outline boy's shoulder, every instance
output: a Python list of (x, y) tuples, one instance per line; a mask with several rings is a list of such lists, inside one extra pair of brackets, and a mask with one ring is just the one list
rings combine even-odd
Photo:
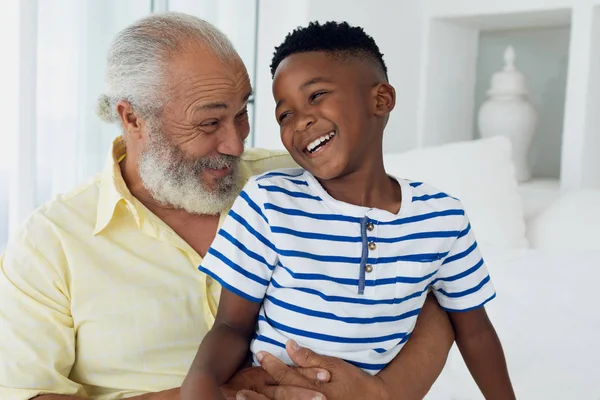
[(297, 167), (295, 168), (283, 168), (272, 170), (268, 172), (252, 176), (247, 182), (245, 190), (254, 191), (267, 188), (272, 189), (275, 187), (287, 190), (300, 191), (304, 191), (308, 188), (308, 184), (304, 175), (307, 172), (301, 168)]
[(305, 185), (305, 180), (303, 176), (306, 171), (302, 168), (296, 167), (298, 168), (283, 168), (272, 170), (268, 172), (254, 176), (249, 180), (255, 182), (255, 184), (263, 184), (279, 185), (293, 183), (303, 185)]
[(442, 211), (452, 209), (464, 210), (462, 203), (459, 199), (451, 194), (439, 189), (436, 187), (425, 182), (405, 179), (406, 184), (410, 187), (412, 203), (417, 204), (423, 208), (429, 209), (429, 211)]

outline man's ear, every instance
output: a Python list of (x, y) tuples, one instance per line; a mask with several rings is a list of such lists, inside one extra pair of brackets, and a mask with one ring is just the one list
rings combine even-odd
[(129, 137), (137, 139), (141, 139), (143, 131), (143, 121), (135, 112), (131, 104), (124, 100), (120, 100), (116, 105), (116, 109), (122, 124), (124, 133)]
[(373, 87), (373, 91), (375, 103), (375, 115), (383, 117), (386, 116), (394, 109), (396, 100), (396, 95), (394, 87), (388, 83), (382, 82)]

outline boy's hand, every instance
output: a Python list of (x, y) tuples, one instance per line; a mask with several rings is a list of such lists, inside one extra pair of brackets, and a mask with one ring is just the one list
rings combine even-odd
[(485, 398), (489, 400), (511, 400), (516, 399), (510, 380), (504, 355), (500, 341), (488, 317), (484, 306), (470, 311), (462, 312), (450, 312), (449, 316), (455, 330), (456, 342), (468, 368)]

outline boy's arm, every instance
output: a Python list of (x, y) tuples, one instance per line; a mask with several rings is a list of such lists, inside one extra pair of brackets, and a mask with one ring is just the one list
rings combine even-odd
[(429, 294), (420, 312), (413, 332), (409, 340), (395, 358), (381, 371), (377, 375), (383, 382), (391, 399), (423, 399), (427, 394), (443, 369), (449, 352), (455, 340), (454, 332), (446, 312), (440, 308), (433, 294)]
[(246, 357), (259, 310), (270, 281), (273, 269), (278, 259), (275, 246), (271, 239), (271, 230), (264, 210), (265, 192), (259, 188), (255, 178), (250, 178), (233, 205), (199, 267), (200, 272), (205, 273), (220, 283), (222, 290), (215, 323), (212, 329), (204, 339), (182, 387), (182, 399), (224, 399), (218, 388), (233, 376), (242, 364)]
[(215, 323), (211, 331), (207, 334), (202, 342), (188, 374), (182, 386), (181, 393), (182, 399), (197, 399), (202, 398), (223, 399), (219, 387), (229, 380), (246, 360), (249, 349), (249, 345), (255, 326), (260, 304), (246, 299), (223, 288), (221, 294), (220, 301)]
[(464, 215), (459, 221), (448, 219), (448, 226), (454, 226), (458, 233), (444, 257), (432, 284), (433, 292), (442, 308), (447, 311), (454, 329), (457, 344), (472, 375), (486, 399), (513, 399), (514, 395), (501, 345), (485, 311), (484, 305), (493, 299), (496, 295), (487, 267), (478, 246), (466, 213), (459, 202), (454, 204), (449, 200), (447, 206), (464, 211)]
[(470, 372), (486, 400), (501, 400), (516, 399), (510, 380), (504, 355), (501, 344), (493, 326), (488, 317), (484, 307), (480, 307), (473, 310), (462, 312), (449, 312), (450, 319), (454, 327), (456, 342)]

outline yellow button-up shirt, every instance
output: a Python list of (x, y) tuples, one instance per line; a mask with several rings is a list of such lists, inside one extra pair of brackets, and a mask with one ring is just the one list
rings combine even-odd
[[(97, 399), (117, 399), (180, 386), (201, 341), (214, 321), (219, 290), (218, 285), (197, 270), (202, 258), (168, 226), (131, 195), (122, 177), (117, 160), (125, 154), (125, 143), (116, 139), (104, 172), (83, 186), (48, 203), (33, 213), (13, 237), (0, 260), (0, 400), (25, 400), (44, 393), (75, 395)], [(242, 167), (246, 178), (272, 169), (295, 166), (287, 154), (249, 148), (243, 155)]]

